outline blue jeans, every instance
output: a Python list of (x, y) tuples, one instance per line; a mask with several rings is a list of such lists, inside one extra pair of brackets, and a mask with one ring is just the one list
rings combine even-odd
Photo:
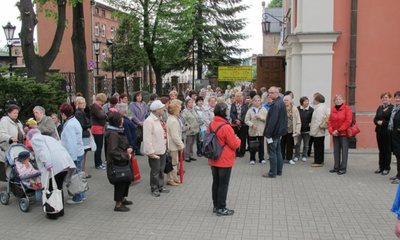
[(103, 163), (101, 159), (101, 156), (103, 144), (103, 134), (93, 134), (94, 140), (95, 140), (96, 148), (97, 148), (95, 152), (95, 159), (94, 157), (95, 166), (96, 168), (100, 166)]
[[(77, 172), (74, 174), (77, 174), (78, 172), (82, 172), (82, 160), (84, 155), (77, 157), (77, 161), (74, 161), (76, 168)], [(79, 202), (83, 200), (84, 197), (85, 199), (85, 192), (79, 194), (77, 194), (72, 197), (72, 200), (75, 202)]]
[(200, 141), (199, 136), (199, 134), (197, 134), (196, 143), (197, 149), (196, 153), (197, 155), (202, 154), (202, 147), (203, 143), (204, 142)]
[(282, 156), (281, 149), (280, 137), (279, 137), (272, 138), (273, 142), (269, 144), (268, 145), (268, 152), (269, 156), (270, 168), (269, 174), (273, 177), (277, 175), (282, 175), (283, 165), (283, 160)]

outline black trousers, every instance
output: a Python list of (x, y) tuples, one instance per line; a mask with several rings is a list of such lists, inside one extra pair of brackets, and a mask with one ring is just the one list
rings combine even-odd
[(287, 133), (286, 135), (282, 136), (281, 141), (281, 145), (282, 159), (285, 160), (292, 160), (293, 156), (294, 142), (293, 134), (291, 133)]
[(226, 168), (217, 167), (211, 166), (212, 174), (213, 178), (212, 191), (212, 197), (214, 208), (218, 209), (222, 209), (226, 208), (226, 201), (228, 190), (231, 173), (232, 167)]
[(376, 137), (379, 151), (379, 169), (384, 170), (389, 170), (391, 169), (390, 165), (391, 161), (391, 136), (388, 134), (376, 133)]
[(126, 182), (124, 182), (116, 183), (114, 185), (114, 201), (117, 202), (121, 202), (124, 198), (125, 197), (129, 196), (128, 195), (130, 183), (130, 181)]
[[(62, 205), (64, 206), (63, 188), (63, 183), (65, 178), (67, 174), (67, 172), (60, 172), (54, 176), (56, 184), (57, 184), (57, 189), (61, 190), (62, 200)], [(50, 219), (58, 219), (58, 217), (64, 216), (64, 207), (59, 213), (51, 214), (52, 213), (47, 213), (47, 217)], [(53, 189), (51, 178), (49, 180), (49, 190), (52, 191)]]
[(248, 134), (248, 129), (249, 129), (247, 125), (245, 126), (241, 126), (233, 127), (235, 133), (239, 138), (241, 141), (240, 149), (239, 147), (236, 151), (238, 155), (244, 155), (246, 150), (246, 146)]
[(313, 137), (314, 141), (314, 163), (317, 164), (323, 164), (324, 162), (324, 144), (325, 136), (321, 136), (323, 137)]

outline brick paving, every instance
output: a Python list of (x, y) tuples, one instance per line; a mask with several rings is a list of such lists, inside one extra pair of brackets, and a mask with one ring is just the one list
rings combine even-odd
[[(88, 157), (88, 169), (92, 177), (89, 181), (90, 189), (87, 193), (87, 200), (82, 204), (65, 206), (65, 216), (55, 221), (46, 219), (38, 203), (32, 203), (29, 214), (20, 211), (17, 198), (12, 197), (8, 205), (0, 205), (0, 239), (147, 239), (151, 240), (166, 239), (267, 239), (280, 240), (321, 239), (325, 240), (336, 239), (344, 240), (351, 239), (396, 239), (393, 231), (396, 216), (389, 212), (398, 186), (390, 183), (389, 178), (396, 173), (396, 165), (392, 164), (393, 171), (387, 177), (372, 173), (377, 169), (377, 153), (373, 151), (351, 150), (347, 174), (340, 176), (328, 172), (333, 166), (333, 153), (328, 150), (325, 156), (325, 166), (321, 168), (311, 168), (312, 158), (305, 162), (298, 162), (294, 165), (284, 164), (283, 176), (273, 179), (267, 179), (260, 176), (269, 170), (269, 162), (265, 165), (257, 163), (253, 166), (249, 165), (249, 153), (243, 158), (238, 158), (233, 169), (228, 196), (227, 207), (235, 210), (235, 215), (227, 217), (218, 217), (212, 213), (211, 188), (211, 171), (205, 158), (199, 158), (197, 162), (185, 163), (186, 172), (183, 185), (177, 187), (167, 186), (172, 191), (157, 198), (151, 196), (149, 182), (149, 169), (147, 157), (138, 156), (138, 160), (142, 179), (131, 186), (128, 199), (134, 202), (129, 213), (113, 212), (113, 187), (108, 182), (105, 171), (94, 169), (92, 152)], [(0, 192), (6, 189), (6, 183), (0, 182)]]

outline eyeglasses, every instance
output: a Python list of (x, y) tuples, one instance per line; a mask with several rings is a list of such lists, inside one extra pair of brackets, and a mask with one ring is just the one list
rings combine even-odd
[(277, 92), (268, 92), (268, 94), (275, 94)]

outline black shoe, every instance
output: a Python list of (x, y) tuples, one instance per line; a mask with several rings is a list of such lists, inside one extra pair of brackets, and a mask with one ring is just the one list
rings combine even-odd
[(129, 209), (131, 208), (126, 207), (126, 206), (122, 204), (118, 207), (115, 206), (114, 211), (126, 212), (131, 210)]
[(388, 175), (390, 171), (391, 170), (383, 170), (381, 174), (382, 175)]
[(332, 169), (328, 171), (331, 173), (339, 172), (337, 171), (339, 170)]
[(226, 208), (222, 209), (218, 209), (218, 211), (216, 213), (217, 216), (227, 216), (232, 215), (234, 214), (234, 210), (230, 210)]
[(151, 192), (152, 196), (157, 197), (161, 196), (160, 195), (160, 192), (157, 190)]
[(192, 157), (190, 157), (190, 160), (192, 161), (196, 161), (198, 160)]
[(391, 177), (390, 180), (394, 180), (398, 177), (394, 176), (396, 177)]
[(168, 193), (171, 191), (169, 190), (164, 187), (160, 188), (158, 191), (161, 193)]
[(186, 162), (191, 162), (190, 158), (189, 160), (183, 160)]
[(122, 204), (126, 206), (127, 205), (132, 205), (133, 203), (133, 202), (125, 199), (125, 200), (121, 202)]
[(346, 173), (346, 171), (338, 171), (337, 173), (338, 175), (342, 175)]
[(383, 172), (384, 171), (380, 169), (377, 170), (373, 173), (378, 174)]
[[(180, 175), (180, 171), (178, 169), (177, 175)], [(184, 169), (183, 173), (185, 174), (186, 172)]]

